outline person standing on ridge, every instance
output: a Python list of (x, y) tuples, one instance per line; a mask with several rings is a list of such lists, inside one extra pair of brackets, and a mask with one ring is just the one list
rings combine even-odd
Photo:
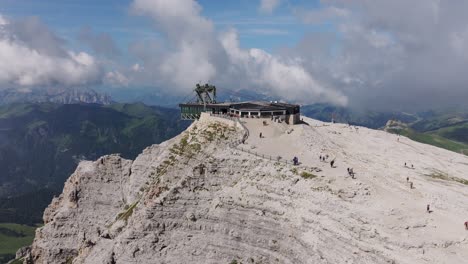
[(293, 159), (293, 163), (294, 165), (298, 165), (298, 158), (295, 156)]

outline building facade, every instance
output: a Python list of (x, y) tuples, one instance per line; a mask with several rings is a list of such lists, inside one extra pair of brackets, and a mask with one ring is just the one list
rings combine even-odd
[(199, 119), (202, 112), (206, 112), (214, 114), (219, 114), (242, 118), (267, 118), (276, 119), (280, 121), (283, 121), (289, 124), (296, 124), (300, 122), (300, 107), (299, 105), (276, 102), (251, 101), (247, 102), (225, 103), (199, 104), (201, 103), (191, 103), (179, 104), (181, 111), (181, 118), (185, 120), (192, 120)]

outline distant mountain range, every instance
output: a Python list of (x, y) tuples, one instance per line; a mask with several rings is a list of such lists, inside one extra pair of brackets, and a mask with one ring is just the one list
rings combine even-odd
[(408, 124), (394, 120), (390, 120), (387, 124), (384, 129), (389, 132), (406, 136), (416, 141), (447, 149), (452, 151), (468, 155), (468, 120), (459, 120), (460, 116), (454, 117), (445, 120), (441, 120), (440, 117), (431, 118), (420, 120), (416, 122)]
[[(146, 105), (142, 103), (113, 103), (109, 96), (89, 89), (48, 89), (27, 91), (9, 90), (0, 90), (0, 167), (3, 171), (0, 175), (0, 222), (31, 223), (41, 222), (43, 208), (49, 203), (52, 196), (61, 190), (63, 182), (75, 168), (79, 161), (85, 159), (93, 160), (102, 155), (113, 153), (121, 153), (123, 157), (133, 159), (147, 146), (169, 139), (187, 127), (188, 123), (180, 120), (176, 104), (184, 100), (175, 96), (168, 96), (165, 103), (175, 108), (164, 108)], [(457, 109), (411, 113), (395, 111), (361, 111), (325, 104), (303, 105), (301, 109), (303, 115), (323, 121), (329, 121), (333, 118), (337, 122), (346, 123), (378, 129), (384, 129), (390, 132), (405, 135), (415, 140), (454, 151), (468, 154), (468, 111)], [(237, 95), (233, 92), (219, 96), (223, 100), (241, 101), (262, 99), (261, 95), (246, 91), (239, 91)], [(162, 94), (154, 94), (147, 101), (164, 102)]]
[(417, 121), (419, 118), (417, 114), (401, 112), (399, 111), (383, 111), (361, 110), (355, 110), (350, 108), (334, 106), (329, 104), (319, 104), (306, 105), (301, 108), (301, 114), (321, 121), (330, 122), (333, 118), (335, 122), (342, 123), (350, 123), (348, 124), (363, 126), (375, 129), (383, 128), (386, 124), (388, 120), (394, 119), (409, 123)]
[(50, 103), (65, 104), (88, 103), (102, 104), (107, 105), (112, 103), (111, 97), (108, 95), (103, 93), (99, 93), (91, 89), (81, 88), (55, 88), (15, 89), (0, 89), (0, 105), (15, 103)]
[(120, 104), (116, 103), (107, 105), (89, 104), (20, 103), (0, 106), (0, 193), (0, 222), (31, 223), (40, 222), (42, 217), (42, 210), (50, 201), (53, 194), (61, 190), (64, 182), (74, 170), (80, 160), (93, 160), (105, 154), (120, 153), (123, 157), (133, 159), (146, 147), (152, 144), (161, 142), (178, 134), (186, 128), (189, 123), (180, 120), (179, 110), (148, 106), (141, 103), (129, 104)]
[[(141, 88), (123, 89), (101, 88), (97, 91), (107, 94), (110, 94), (115, 101), (128, 103), (141, 102), (150, 105), (155, 105), (174, 108), (177, 108), (179, 103), (191, 101), (195, 100), (195, 94), (192, 89), (187, 89), (186, 94), (173, 93), (169, 90), (166, 90), (154, 88)], [(217, 102), (233, 102), (257, 100), (262, 100), (269, 101), (280, 100), (280, 98), (270, 96), (266, 94), (261, 94), (251, 90), (247, 90), (243, 89), (239, 90), (231, 90), (222, 88), (217, 91)]]

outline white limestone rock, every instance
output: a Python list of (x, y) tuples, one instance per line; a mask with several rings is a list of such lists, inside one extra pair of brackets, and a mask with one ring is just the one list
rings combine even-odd
[[(53, 200), (44, 213), (44, 226), (38, 229), (30, 252), (24, 260), (28, 263), (230, 263), (234, 261), (245, 263), (464, 263), (468, 258), (468, 231), (464, 230), (463, 222), (468, 220), (468, 186), (452, 180), (435, 179), (427, 175), (439, 171), (456, 178), (467, 179), (468, 157), (419, 143), (381, 131), (360, 128), (358, 132), (341, 124), (324, 124), (315, 120), (304, 118), (309, 125), (296, 125), (292, 134), (284, 133), (288, 127), (277, 123), (264, 127), (261, 120), (249, 120), (245, 124), (253, 136), (263, 132), (264, 138), (249, 137), (247, 144), (256, 146), (257, 153), (288, 159), (297, 156), (304, 167), (297, 167), (229, 148), (230, 140), (243, 138), (240, 126), (226, 120), (205, 116), (179, 136), (161, 144), (149, 147), (133, 161), (123, 159), (115, 155), (105, 156), (95, 161), (82, 162), (66, 183), (62, 194)], [(320, 162), (318, 156), (326, 154), (336, 159), (337, 168), (331, 168), (328, 163)], [(352, 167), (356, 173), (355, 180), (347, 176), (346, 167)], [(411, 190), (405, 180), (409, 175), (416, 188)], [(404, 168), (404, 162), (414, 163), (417, 169)], [(424, 207), (431, 203), (433, 212), (428, 214)], [(305, 177), (303, 171), (314, 175)]]

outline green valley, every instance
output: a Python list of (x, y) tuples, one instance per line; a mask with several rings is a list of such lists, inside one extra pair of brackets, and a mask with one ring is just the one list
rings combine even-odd
[(63, 184), (73, 171), (80, 160), (93, 160), (103, 155), (114, 153), (120, 153), (122, 157), (133, 159), (147, 146), (164, 141), (178, 134), (186, 128), (189, 123), (180, 120), (178, 110), (149, 106), (140, 103), (100, 105), (96, 104), (19, 103), (0, 106), (0, 166), (3, 170), (0, 176), (0, 222), (8, 222), (33, 225), (42, 221), (42, 211), (50, 202), (53, 195), (61, 192)]

